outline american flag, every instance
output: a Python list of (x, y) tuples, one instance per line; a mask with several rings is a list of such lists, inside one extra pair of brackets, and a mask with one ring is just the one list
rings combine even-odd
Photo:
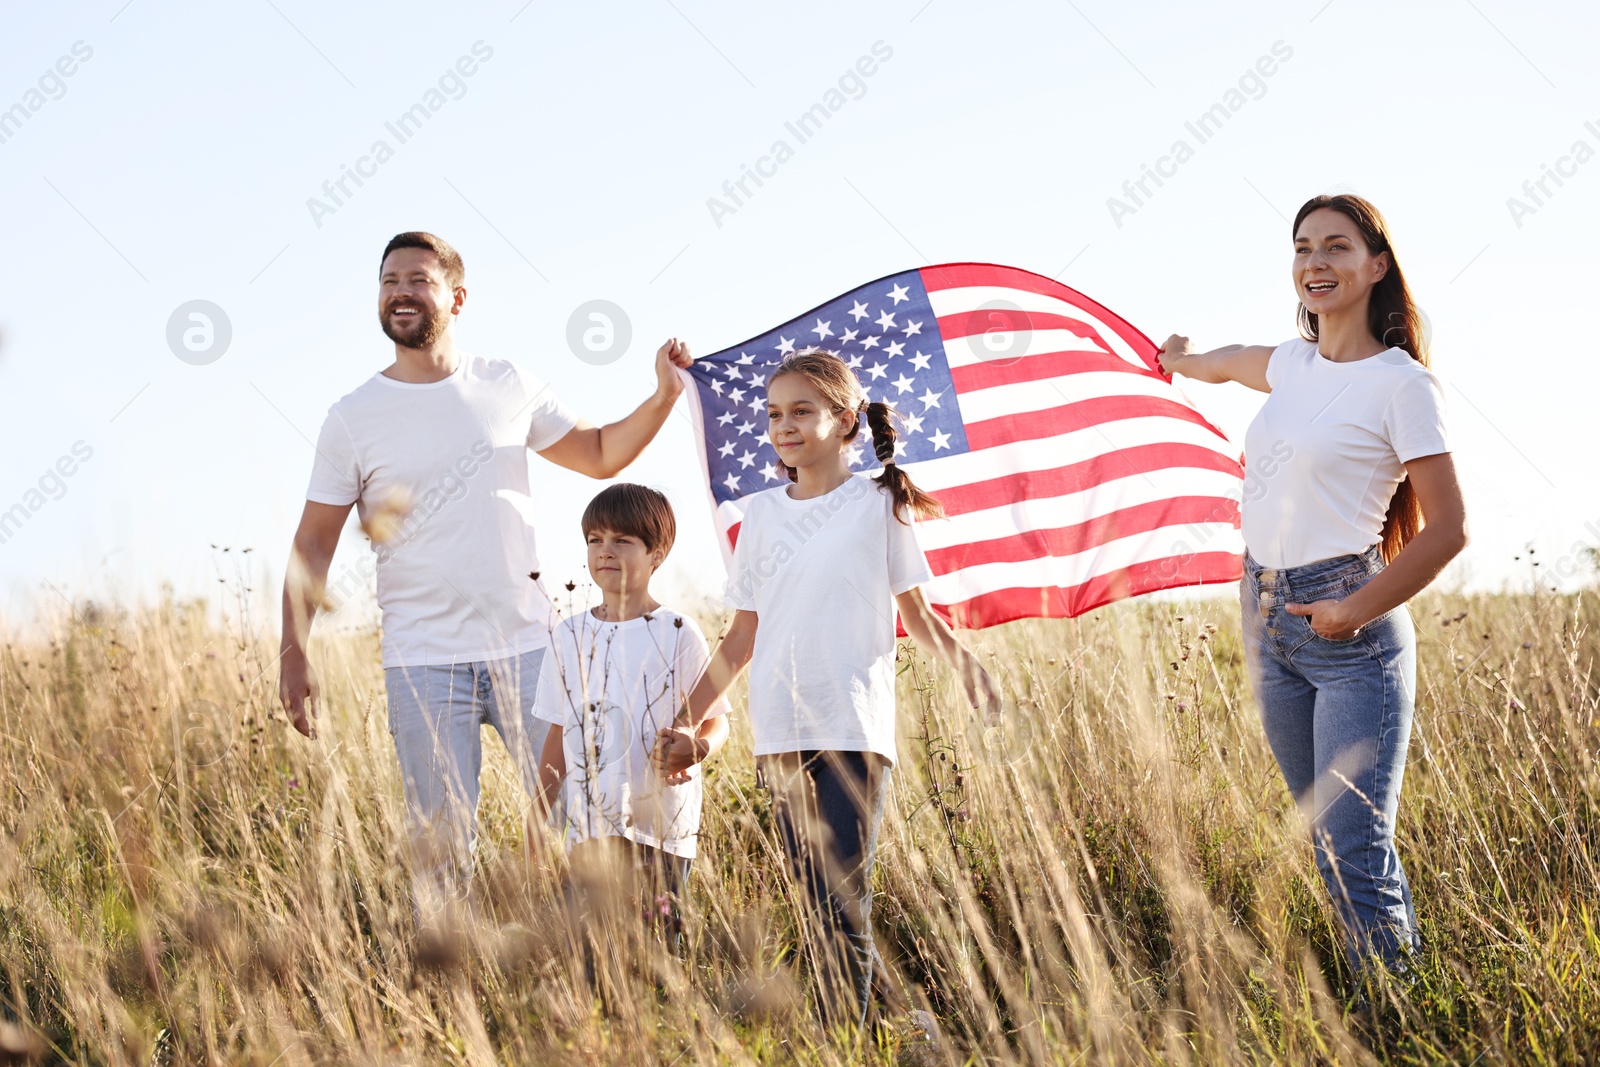
[[(895, 455), (916, 484), (939, 498), (948, 517), (918, 522), (918, 537), (936, 578), (923, 588), (928, 600), (956, 625), (977, 629), (1024, 617), (1070, 617), (1121, 598), (1173, 587), (1233, 581), (1241, 576), (1242, 461), (1239, 452), (1159, 371), (1152, 342), (1111, 311), (1064, 285), (1028, 271), (990, 264), (955, 263), (902, 272), (868, 283), (743, 343), (697, 360), (689, 371), (691, 410), (702, 437), (701, 458), (726, 559), (730, 558), (749, 496), (788, 482), (766, 435), (765, 382), (784, 355), (811, 347), (833, 352), (852, 366), (870, 399), (888, 401), (904, 419)], [(865, 428), (849, 457), (854, 470), (879, 468)]]

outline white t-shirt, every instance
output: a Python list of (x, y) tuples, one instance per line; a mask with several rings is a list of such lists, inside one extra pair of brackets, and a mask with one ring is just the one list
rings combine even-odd
[(454, 373), (437, 383), (409, 384), (378, 374), (332, 406), (320, 432), (307, 499), (331, 505), (357, 504), (363, 522), (392, 508), (402, 508), (392, 540), (374, 544), (377, 556), (377, 595), (382, 614), (383, 667), (478, 661), (535, 650), (548, 644), (550, 603), (528, 573), (539, 571), (534, 529), (537, 508), (530, 493), (528, 453), (554, 445), (578, 420), (540, 379), (505, 361), (462, 356)]
[(1315, 343), (1298, 337), (1274, 348), (1265, 373), (1271, 393), (1246, 433), (1242, 520), (1243, 539), (1252, 557), (1267, 568), (1287, 568), (1362, 551), (1380, 541), (1387, 510), (1409, 460), (1449, 451), (1443, 391), (1438, 377), (1402, 350), (1393, 347), (1366, 359), (1337, 363), (1322, 356)]
[[(567, 769), (563, 793), (568, 844), (600, 836), (621, 836), (687, 859), (695, 857), (702, 803), (701, 767), (690, 768), (691, 780), (683, 785), (666, 785), (649, 763), (658, 730), (671, 722), (710, 661), (706, 639), (693, 621), (664, 608), (622, 623), (605, 622), (586, 611), (561, 621), (544, 660), (533, 713), (542, 720), (563, 727), (563, 748)], [(728, 713), (725, 698), (711, 708), (708, 718)]]
[(912, 527), (895, 518), (891, 496), (867, 476), (857, 474), (827, 495), (803, 500), (791, 499), (784, 484), (753, 496), (739, 528), (725, 603), (735, 609), (756, 611), (759, 619), (750, 670), (749, 709), (756, 755), (803, 750), (871, 751), (893, 762), (896, 756), (895, 685), (896, 596), (931, 580), (933, 576)]

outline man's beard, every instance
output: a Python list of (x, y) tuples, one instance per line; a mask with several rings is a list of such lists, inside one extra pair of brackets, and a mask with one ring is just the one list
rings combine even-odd
[(380, 325), (386, 336), (397, 344), (407, 348), (422, 349), (429, 347), (441, 337), (449, 325), (449, 311), (441, 310), (431, 313), (421, 310), (407, 323), (395, 323), (390, 314), (380, 315)]

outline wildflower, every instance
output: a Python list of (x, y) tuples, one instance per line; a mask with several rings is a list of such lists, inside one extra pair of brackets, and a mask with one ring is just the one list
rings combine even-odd
[(361, 523), (362, 530), (374, 544), (384, 544), (392, 540), (399, 534), (403, 520), (411, 514), (413, 499), (410, 490), (404, 487), (394, 487), (378, 501), (377, 505), (370, 509)]

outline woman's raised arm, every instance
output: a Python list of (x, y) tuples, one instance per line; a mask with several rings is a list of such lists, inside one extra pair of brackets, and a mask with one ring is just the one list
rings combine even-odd
[(1232, 345), (1201, 353), (1192, 352), (1188, 337), (1172, 334), (1157, 353), (1158, 363), (1167, 374), (1184, 376), (1208, 383), (1236, 382), (1257, 391), (1270, 392), (1271, 388), (1266, 379), (1267, 366), (1274, 346), (1250, 345)]

